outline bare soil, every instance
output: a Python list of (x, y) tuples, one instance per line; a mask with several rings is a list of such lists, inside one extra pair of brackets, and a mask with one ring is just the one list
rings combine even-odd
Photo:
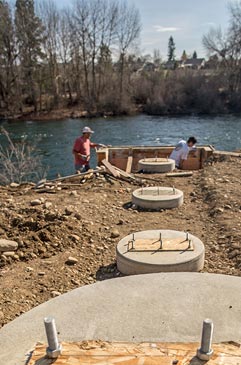
[[(103, 175), (74, 186), (63, 186), (55, 194), (45, 193), (39, 194), (30, 184), (17, 187), (0, 187), (0, 237), (18, 241), (18, 250), (11, 256), (0, 255), (0, 325), (4, 325), (18, 316), (45, 301), (75, 288), (102, 280), (121, 276), (116, 267), (115, 254), (116, 245), (121, 237), (136, 231), (151, 229), (165, 229), (186, 230), (200, 238), (205, 245), (206, 252), (204, 272), (227, 274), (239, 276), (241, 272), (241, 191), (240, 187), (241, 167), (241, 158), (226, 158), (221, 161), (210, 161), (204, 170), (194, 172), (193, 177), (183, 178), (168, 178), (162, 175), (147, 175), (159, 181), (160, 186), (174, 186), (184, 192), (184, 204), (178, 209), (147, 212), (131, 209), (131, 192), (138, 187), (128, 182), (106, 180)], [(42, 198), (42, 205), (31, 206), (31, 200)], [(77, 262), (71, 265), (68, 260), (69, 256), (75, 258)], [(152, 181), (147, 180), (147, 185), (157, 184)]]

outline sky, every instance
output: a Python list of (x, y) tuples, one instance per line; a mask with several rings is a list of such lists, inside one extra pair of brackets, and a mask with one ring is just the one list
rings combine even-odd
[[(184, 49), (188, 55), (192, 55), (195, 49), (199, 57), (206, 57), (206, 52), (202, 45), (202, 37), (212, 27), (220, 26), (224, 29), (227, 28), (229, 19), (228, 4), (237, 0), (129, 0), (128, 3), (135, 5), (140, 12), (142, 27), (140, 39), (140, 50), (141, 54), (153, 54), (153, 49), (159, 49), (163, 60), (167, 59), (167, 52), (168, 38), (172, 35), (174, 39), (176, 47), (176, 57), (178, 60), (181, 56)], [(67, 5), (69, 0), (56, 0), (61, 5)]]

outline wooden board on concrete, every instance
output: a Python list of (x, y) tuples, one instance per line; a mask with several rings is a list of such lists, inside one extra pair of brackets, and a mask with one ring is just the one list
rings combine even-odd
[[(199, 360), (196, 356), (196, 352), (200, 344), (196, 343), (112, 343), (97, 341), (84, 341), (86, 342), (66, 343), (62, 343), (63, 349), (62, 354), (53, 362), (45, 357), (46, 345), (41, 344), (37, 344), (27, 365), (49, 365), (53, 363), (56, 365), (171, 365), (175, 364), (180, 365), (203, 365), (204, 361)], [(234, 365), (241, 364), (241, 353), (240, 344), (229, 342), (231, 343), (214, 344), (212, 348), (214, 352), (212, 358), (208, 361), (208, 365)]]
[[(192, 239), (189, 246), (189, 240), (185, 240), (181, 238), (172, 238), (168, 239), (163, 237), (162, 242), (162, 249), (160, 250), (160, 246), (161, 246), (160, 240), (154, 239), (135, 239), (133, 247), (135, 247), (130, 251), (139, 252), (151, 252), (159, 250), (160, 252), (173, 251), (193, 251), (194, 249)], [(131, 249), (132, 245), (133, 244), (129, 243), (129, 249)]]

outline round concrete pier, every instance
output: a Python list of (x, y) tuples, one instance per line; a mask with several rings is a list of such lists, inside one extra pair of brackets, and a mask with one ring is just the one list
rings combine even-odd
[(231, 341), (239, 341), (241, 337), (240, 315), (241, 311), (241, 278), (221, 275), (192, 273), (168, 273), (131, 276), (123, 278), (109, 280), (77, 289), (49, 301), (37, 307), (0, 329), (0, 341), (1, 345), (0, 358), (0, 364), (7, 365), (24, 365), (25, 354), (39, 341), (46, 343), (43, 320), (47, 316), (55, 316), (60, 341), (75, 341), (90, 340), (142, 342), (147, 341), (176, 342), (199, 342), (203, 318), (211, 318), (214, 322), (214, 342)]
[(126, 236), (118, 243), (116, 251), (117, 259), (117, 266), (119, 271), (126, 275), (131, 275), (164, 272), (197, 272), (203, 269), (204, 263), (205, 249), (203, 243), (196, 236), (182, 232), (170, 230), (149, 230), (147, 231), (142, 231)]
[(149, 173), (162, 173), (169, 172), (175, 169), (175, 161), (171, 159), (167, 158), (149, 158), (145, 159), (141, 159), (138, 163), (138, 170), (141, 171)]
[(134, 191), (132, 195), (132, 203), (141, 208), (146, 209), (154, 210), (167, 209), (175, 208), (181, 206), (183, 203), (183, 192), (177, 189), (169, 187), (143, 187), (145, 188), (140, 188)]

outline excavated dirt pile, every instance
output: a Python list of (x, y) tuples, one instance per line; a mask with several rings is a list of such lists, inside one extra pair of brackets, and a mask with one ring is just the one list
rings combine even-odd
[[(169, 178), (162, 175), (148, 175), (149, 179), (154, 178), (160, 186), (174, 186), (184, 192), (184, 203), (181, 207), (171, 210), (163, 210), (156, 212), (144, 212), (131, 205), (131, 192), (137, 188), (133, 183), (110, 179), (100, 176), (79, 184), (59, 184), (56, 191), (37, 192), (32, 185), (1, 187), (0, 192), (0, 301), (0, 325), (4, 325), (16, 317), (43, 302), (77, 287), (121, 275), (116, 268), (115, 248), (120, 238), (136, 231), (152, 229), (162, 229), (187, 230), (202, 240), (205, 244), (206, 254), (204, 271), (208, 272), (235, 275), (241, 274), (241, 191), (240, 187), (241, 169), (241, 158), (227, 158), (220, 161), (211, 160), (204, 170), (194, 172), (192, 177), (183, 177)], [(1, 250), (1, 241), (5, 239), (17, 242), (6, 251)], [(156, 185), (153, 180), (146, 180), (145, 186)]]

